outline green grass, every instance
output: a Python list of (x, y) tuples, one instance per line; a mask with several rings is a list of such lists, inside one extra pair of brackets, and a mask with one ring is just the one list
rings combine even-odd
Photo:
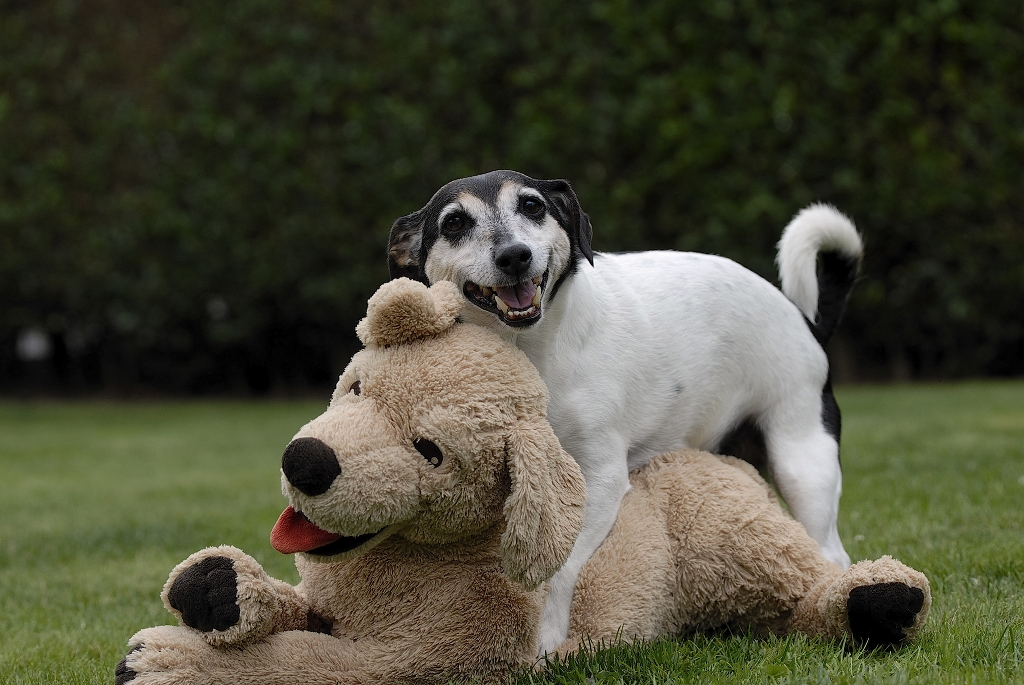
[(284, 505), (278, 475), (281, 451), (296, 430), (325, 407), (325, 403), (295, 404), (213, 403), (149, 404), (0, 404), (0, 683), (110, 683), (128, 637), (142, 627), (171, 622), (157, 597), (170, 569), (191, 552), (211, 544), (234, 543), (246, 549), (276, 576), (296, 583), (298, 578), (290, 559), (269, 548), (269, 531)]
[[(123, 404), (0, 403), (0, 683), (109, 683), (128, 636), (142, 627), (170, 622), (157, 596), (171, 566), (205, 545), (231, 543), (246, 549), (280, 579), (298, 581), (290, 560), (269, 548), (268, 532), (284, 504), (276, 476), (281, 450), (298, 427), (321, 410), (325, 403), (256, 403), (212, 402)], [(839, 529), (854, 559), (891, 553), (929, 575), (935, 600), (928, 627), (916, 645), (888, 654), (870, 654), (800, 637), (759, 640), (733, 634), (663, 640), (653, 645), (616, 647), (558, 664), (546, 675), (523, 674), (519, 683), (816, 682), (1024, 683), (1024, 608), (1024, 382), (874, 388), (843, 388), (837, 393), (844, 413), (843, 459), (845, 486)]]

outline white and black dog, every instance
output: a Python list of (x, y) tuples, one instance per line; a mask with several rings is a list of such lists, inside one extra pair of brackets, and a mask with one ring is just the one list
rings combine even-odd
[(824, 344), (837, 326), (862, 258), (862, 241), (851, 222), (831, 206), (815, 205), (801, 211), (785, 229), (777, 254), (783, 291), (727, 258), (703, 254), (663, 251), (607, 255), (591, 251), (592, 227), (568, 181), (536, 180), (509, 170), (450, 181), (420, 210), (395, 221), (388, 241), (391, 277), (407, 276), (430, 284), (444, 279), (459, 285), (468, 303), (462, 318), (495, 331), (521, 348), (538, 368), (550, 391), (549, 418), (563, 447), (576, 459), (587, 481), (588, 497), (583, 530), (566, 565), (552, 578), (542, 620), (540, 653), (556, 647), (567, 633), (572, 594), (579, 571), (609, 532), (629, 483), (628, 473), (656, 454), (685, 446), (733, 454), (766, 466), (783, 498), (829, 559), (845, 567), (850, 563), (836, 529), (842, 475), (839, 462), (840, 414), (832, 393)]

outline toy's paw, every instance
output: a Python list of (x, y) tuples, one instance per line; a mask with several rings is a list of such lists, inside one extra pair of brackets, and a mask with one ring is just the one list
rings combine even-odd
[(845, 614), (845, 624), (855, 642), (872, 649), (900, 644), (913, 640), (923, 627), (930, 610), (931, 597), (928, 579), (922, 574), (887, 555), (875, 561), (862, 561), (851, 567), (837, 580), (835, 609)]
[(232, 559), (224, 556), (209, 556), (181, 572), (174, 580), (167, 594), (168, 604), (180, 613), (182, 622), (186, 625), (202, 632), (208, 632), (213, 630), (224, 631), (236, 624), (240, 617), (240, 609), (237, 602), (237, 577)]
[(142, 649), (142, 645), (140, 644), (131, 648), (126, 656), (119, 662), (115, 668), (115, 685), (123, 685), (135, 679), (137, 673), (127, 665), (128, 658), (133, 653)]
[(200, 550), (173, 569), (162, 593), (162, 598), (166, 607), (184, 625), (199, 632), (207, 643), (214, 646), (238, 645), (264, 637), (272, 631), (281, 614), (281, 603), (275, 590), (274, 581), (268, 577), (257, 561), (236, 548), (223, 546)]
[(848, 617), (851, 631), (856, 641), (870, 648), (883, 647), (900, 643), (906, 639), (908, 630), (913, 627), (924, 605), (925, 595), (921, 589), (901, 582), (889, 582), (852, 588), (847, 603)]
[(128, 652), (115, 668), (115, 685), (130, 683), (134, 685), (169, 685), (177, 683), (195, 683), (200, 671), (198, 667), (208, 660), (213, 649), (194, 632), (186, 628), (175, 626), (161, 626), (141, 631), (130, 639)]

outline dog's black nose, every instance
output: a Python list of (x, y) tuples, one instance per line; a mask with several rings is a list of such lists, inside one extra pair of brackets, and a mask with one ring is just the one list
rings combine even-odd
[(335, 453), (328, 445), (316, 438), (299, 438), (292, 441), (285, 450), (282, 459), (282, 469), (287, 479), (293, 486), (306, 495), (315, 496), (325, 493), (342, 471)]
[(503, 272), (515, 278), (519, 279), (523, 274), (529, 270), (532, 260), (532, 253), (529, 247), (522, 243), (514, 243), (500, 248), (496, 254), (494, 260), (495, 265)]

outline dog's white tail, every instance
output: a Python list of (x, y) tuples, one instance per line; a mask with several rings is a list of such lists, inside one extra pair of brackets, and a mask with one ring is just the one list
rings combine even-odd
[[(851, 220), (832, 206), (824, 204), (812, 204), (798, 213), (786, 227), (778, 244), (777, 264), (779, 269), (782, 291), (804, 314), (814, 326), (816, 337), (822, 342), (829, 339), (837, 326), (858, 271), (863, 252), (862, 240)], [(820, 274), (817, 267), (819, 252), (822, 259)]]

